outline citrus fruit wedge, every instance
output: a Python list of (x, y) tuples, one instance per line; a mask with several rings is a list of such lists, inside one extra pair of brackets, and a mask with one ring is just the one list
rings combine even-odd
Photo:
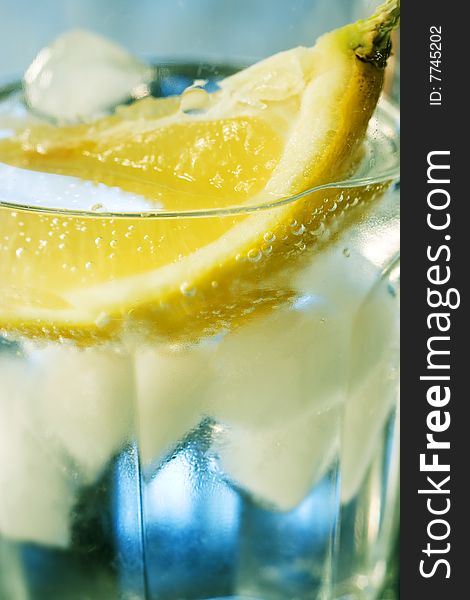
[(220, 89), (211, 95), (193, 87), (178, 97), (158, 99), (148, 98), (91, 123), (63, 127), (44, 124), (29, 127), (0, 142), (0, 161), (20, 168), (78, 177), (131, 192), (155, 202), (155, 212), (141, 215), (29, 210), (5, 204), (0, 208), (0, 327), (5, 331), (49, 338), (72, 338), (84, 342), (121, 335), (129, 326), (176, 339), (196, 339), (247, 320), (251, 315), (282, 303), (293, 294), (286, 269), (301, 263), (301, 256), (347, 225), (354, 217), (353, 204), (365, 205), (379, 190), (380, 186), (360, 190), (354, 203), (344, 201), (340, 189), (328, 196), (313, 192), (295, 201), (281, 201), (317, 186), (348, 177), (356, 164), (365, 132), (381, 91), (385, 64), (390, 51), (390, 31), (398, 22), (399, 0), (389, 0), (370, 18), (323, 35), (312, 48), (300, 47), (272, 56), (220, 82)]

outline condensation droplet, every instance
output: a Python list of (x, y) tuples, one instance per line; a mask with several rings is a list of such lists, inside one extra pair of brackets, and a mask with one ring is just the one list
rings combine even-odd
[(116, 248), (117, 244), (117, 240), (113, 239), (114, 240), (111, 240), (109, 244), (111, 248)]
[(345, 257), (349, 257), (350, 256), (350, 252), (349, 248), (344, 248), (343, 250), (343, 254)]
[(96, 203), (92, 205), (90, 209), (91, 211), (95, 212), (106, 209), (105, 208), (105, 206), (101, 203)]
[(213, 280), (211, 283), (211, 287), (215, 289), (216, 287), (217, 289), (219, 285), (217, 281)]

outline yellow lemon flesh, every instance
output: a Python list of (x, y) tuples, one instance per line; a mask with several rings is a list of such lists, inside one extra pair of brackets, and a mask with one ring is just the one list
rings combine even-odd
[[(389, 31), (397, 22), (398, 1), (388, 1), (373, 17), (322, 36), (313, 48), (300, 47), (273, 56), (220, 82), (220, 90), (207, 97), (203, 111), (183, 111), (187, 97), (142, 100), (94, 123), (63, 127), (39, 125), (18, 132), (13, 138), (0, 141), (0, 162), (37, 171), (76, 176), (145, 196), (166, 211), (183, 211), (180, 216), (117, 216), (35, 211), (3, 205), (0, 210), (0, 247), (0, 330), (55, 340), (64, 336), (84, 343), (116, 337), (129, 329), (177, 339), (194, 340), (245, 321), (251, 315), (285, 302), (292, 294), (286, 269), (298, 264), (311, 246), (321, 244), (315, 233), (322, 229), (334, 234), (354, 218), (354, 210), (318, 192), (276, 207), (221, 215), (185, 216), (184, 211), (268, 204), (327, 182), (342, 179), (350, 173), (381, 90), (384, 64), (389, 53)], [(367, 202), (377, 191), (376, 187), (361, 193), (361, 204)]]

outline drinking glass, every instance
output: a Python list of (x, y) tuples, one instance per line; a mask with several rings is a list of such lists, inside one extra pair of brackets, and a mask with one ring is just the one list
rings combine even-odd
[[(40, 252), (46, 241), (58, 251), (77, 247), (76, 264), (91, 264), (90, 257), (119, 271), (111, 255), (135, 257), (136, 273), (142, 238), (159, 253), (171, 222), (172, 237), (181, 241), (191, 232), (193, 247), (198, 248), (198, 231), (238, 226), (257, 213), (275, 218), (288, 205), (301, 204), (306, 220), (289, 223), (281, 241), (266, 230), (262, 250), (235, 257), (236, 273), (224, 289), (216, 279), (210, 299), (182, 284), (178, 313), (161, 306), (151, 315), (130, 311), (120, 335), (70, 339), (53, 326), (35, 332), (21, 326), (0, 331), (0, 598), (6, 600), (229, 600), (378, 600), (390, 566), (398, 519), (398, 325), (399, 129), (397, 108), (384, 96), (369, 126), (364, 158), (353, 176), (266, 205), (159, 212), (128, 209), (119, 212), (80, 210), (57, 197), (53, 208), (41, 202), (39, 179), (24, 183), (34, 197), (34, 206), (13, 190), (0, 199), (0, 305), (17, 299), (59, 296), (56, 289), (32, 289), (23, 263), (29, 252)], [(151, 91), (157, 96), (180, 93), (199, 78), (213, 83), (260, 57), (300, 44), (311, 45), (318, 34), (356, 18), (370, 3), (306, 1), (121, 1), (45, 3), (26, 3), (32, 14), (8, 15), (16, 30), (29, 25), (36, 49), (69, 26), (90, 27), (112, 36), (155, 67)], [(0, 117), (24, 111), (21, 85), (13, 80), (0, 90)], [(268, 277), (262, 267), (282, 241), (293, 246), (292, 259)], [(61, 275), (47, 271), (57, 267), (44, 264), (44, 281), (60, 280), (74, 264), (66, 264)], [(29, 49), (18, 49), (18, 55), (27, 63)], [(98, 315), (105, 330), (109, 324), (105, 315)], [(17, 277), (1, 277), (12, 267)], [(341, 215), (350, 215), (347, 228)]]

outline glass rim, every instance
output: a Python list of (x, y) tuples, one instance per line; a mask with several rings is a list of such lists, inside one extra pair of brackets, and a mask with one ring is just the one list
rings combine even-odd
[[(10, 202), (0, 199), (0, 207), (12, 210), (27, 211), (31, 213), (60, 215), (66, 217), (102, 218), (153, 219), (201, 218), (208, 217), (222, 217), (246, 215), (258, 212), (276, 209), (296, 202), (308, 195), (325, 190), (338, 189), (352, 189), (374, 185), (398, 182), (400, 175), (400, 160), (398, 155), (396, 163), (391, 167), (385, 169), (376, 174), (361, 176), (355, 176), (314, 186), (294, 195), (277, 197), (273, 199), (251, 204), (248, 203), (221, 207), (210, 207), (194, 209), (176, 210), (155, 209), (116, 211), (69, 208), (65, 207), (51, 207), (14, 202)], [(399, 133), (400, 113), (398, 105), (394, 104), (386, 95), (382, 94), (374, 114), (381, 111), (395, 123), (397, 136), (396, 146), (399, 150)], [(18, 83), (10, 82), (0, 88), (0, 97), (20, 90)]]

